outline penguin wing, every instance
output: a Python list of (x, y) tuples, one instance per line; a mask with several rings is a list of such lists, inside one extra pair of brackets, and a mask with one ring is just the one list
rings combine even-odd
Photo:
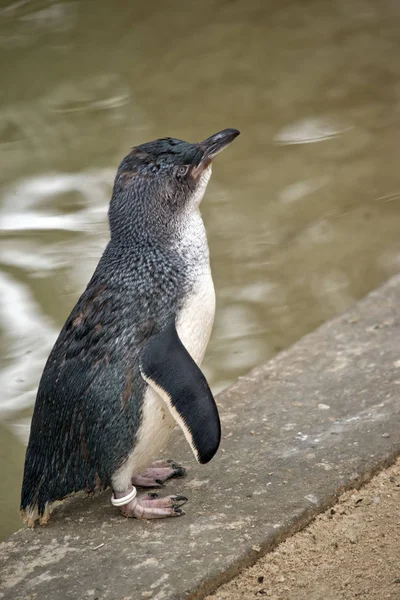
[(140, 368), (143, 379), (153, 388), (166, 403), (170, 412), (183, 431), (198, 462), (202, 464), (209, 462), (215, 454), (219, 446), (221, 434), (220, 422), (217, 407), (205, 377), (180, 340), (174, 322), (157, 334), (152, 336), (142, 351), (140, 357)]

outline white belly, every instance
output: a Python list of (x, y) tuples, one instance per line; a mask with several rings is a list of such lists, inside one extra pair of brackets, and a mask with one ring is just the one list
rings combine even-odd
[(142, 422), (140, 429), (139, 435), (134, 448), (125, 462), (115, 474), (112, 479), (114, 489), (121, 491), (129, 489), (132, 477), (145, 470), (166, 444), (169, 438), (171, 432), (175, 425), (175, 422), (166, 405), (155, 391), (148, 386), (144, 396)]
[[(113, 487), (120, 492), (129, 489), (132, 476), (139, 473), (149, 466), (152, 461), (165, 446), (172, 430), (176, 424), (165, 403), (153, 389), (147, 387), (144, 399), (142, 421), (139, 434), (135, 447), (124, 464), (113, 477)], [(211, 272), (208, 268), (198, 280), (191, 295), (185, 303), (177, 319), (176, 328), (182, 342), (196, 363), (200, 365), (205, 353), (213, 325), (215, 310), (215, 295)]]

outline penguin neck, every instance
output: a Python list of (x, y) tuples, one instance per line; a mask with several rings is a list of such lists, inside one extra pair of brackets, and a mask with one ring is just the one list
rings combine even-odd
[(209, 268), (209, 252), (205, 227), (203, 221), (199, 208), (192, 210), (185, 217), (180, 224), (175, 233), (173, 247), (188, 267), (197, 272), (201, 272)]
[(107, 254), (123, 257), (123, 261), (129, 260), (134, 262), (141, 261), (144, 256), (157, 256), (160, 268), (165, 260), (169, 263), (177, 261), (177, 264), (185, 265), (185, 270), (190, 280), (194, 280), (203, 273), (210, 270), (208, 245), (205, 227), (198, 207), (192, 209), (181, 216), (178, 222), (171, 223), (163, 230), (156, 226), (148, 227), (136, 227), (127, 231), (122, 235), (112, 235)]

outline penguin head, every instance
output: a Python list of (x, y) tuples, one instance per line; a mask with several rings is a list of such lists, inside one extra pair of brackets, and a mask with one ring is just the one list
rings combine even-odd
[(135, 147), (122, 161), (117, 171), (109, 213), (111, 235), (126, 234), (139, 228), (165, 230), (174, 226), (189, 212), (197, 208), (204, 194), (211, 175), (211, 165), (214, 157), (236, 138), (240, 132), (235, 129), (225, 129), (198, 143), (190, 143), (172, 138), (164, 138), (145, 143)]

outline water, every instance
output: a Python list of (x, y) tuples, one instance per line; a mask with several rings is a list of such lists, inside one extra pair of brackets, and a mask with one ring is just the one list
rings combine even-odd
[(203, 369), (215, 392), (343, 310), (400, 268), (400, 180), (398, 157), (400, 118), (400, 5), (397, 1), (339, 0), (262, 0), (236, 1), (208, 0), (167, 3), (157, 0), (149, 4), (135, 1), (58, 2), (21, 0), (0, 3), (1, 88), (0, 93), (0, 215), (0, 325), (1, 331), (0, 464), (2, 487), (0, 497), (0, 537), (20, 526), (17, 511), (24, 451), (35, 392), (47, 354), (71, 307), (85, 286), (107, 241), (106, 210), (116, 166), (132, 145), (168, 135), (196, 142), (225, 127), (237, 127), (243, 135), (216, 160), (203, 211), (209, 237), (217, 300), (217, 318)]

